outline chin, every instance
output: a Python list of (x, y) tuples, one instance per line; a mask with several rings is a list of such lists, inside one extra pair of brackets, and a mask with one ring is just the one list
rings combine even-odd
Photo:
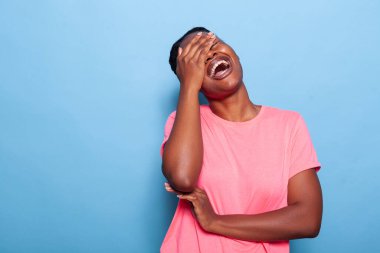
[(222, 99), (233, 94), (234, 93), (239, 89), (242, 84), (242, 82), (241, 75), (231, 75), (226, 78), (227, 79), (215, 81), (216, 80), (209, 80), (209, 82), (204, 83), (201, 89), (201, 91), (207, 98), (214, 99)]

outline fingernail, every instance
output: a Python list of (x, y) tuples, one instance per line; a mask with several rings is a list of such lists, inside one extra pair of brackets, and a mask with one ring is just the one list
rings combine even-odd
[(197, 35), (201, 35), (202, 33), (203, 32), (198, 32)]
[(182, 197), (182, 195), (177, 195), (177, 197)]

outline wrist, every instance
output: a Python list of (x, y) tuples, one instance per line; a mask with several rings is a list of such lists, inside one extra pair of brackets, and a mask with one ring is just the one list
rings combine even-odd
[(219, 230), (219, 227), (222, 219), (223, 217), (223, 215), (219, 215), (217, 213), (210, 223), (209, 227), (208, 227), (207, 231), (211, 233), (216, 233), (216, 235)]
[(202, 85), (202, 81), (193, 79), (185, 79), (180, 81), (180, 85), (181, 89), (192, 90), (199, 92), (200, 89)]
[(199, 89), (198, 88), (184, 85), (181, 84), (180, 91), (181, 94), (185, 95), (194, 96), (198, 97), (199, 91)]

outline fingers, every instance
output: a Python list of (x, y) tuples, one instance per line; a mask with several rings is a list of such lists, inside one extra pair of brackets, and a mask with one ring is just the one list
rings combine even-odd
[(205, 190), (198, 187), (196, 187), (194, 191), (195, 194), (199, 196), (204, 198), (208, 198), (207, 194)]
[(198, 52), (200, 48), (203, 48), (205, 44), (207, 44), (210, 40), (212, 35), (211, 31), (210, 33), (202, 35), (197, 41), (192, 44), (191, 48), (186, 56), (189, 59), (198, 60), (198, 57), (194, 55)]
[(192, 39), (188, 44), (183, 50), (181, 53), (181, 56), (184, 57), (186, 56), (191, 49), (193, 44), (194, 44), (201, 38), (202, 32), (198, 32)]
[(197, 187), (196, 186), (193, 192), (203, 194), (203, 190), (201, 188)]
[(200, 32), (195, 36), (192, 39), (185, 48), (181, 52), (181, 58), (185, 58), (189, 60), (191, 59), (195, 61), (198, 61), (198, 52), (200, 48), (208, 47), (209, 46), (204, 44), (213, 43), (208, 41), (215, 39), (215, 35), (211, 32), (207, 33), (208, 34)]
[(165, 185), (165, 189), (170, 192), (174, 192), (174, 191), (169, 184), (165, 182), (164, 185)]
[(177, 194), (182, 194), (179, 192), (174, 190), (170, 185), (170, 183), (169, 185), (166, 181), (164, 184), (165, 188), (168, 192), (176, 193)]
[[(164, 181), (164, 185), (167, 190), (171, 191), (175, 191), (170, 185), (169, 183), (165, 182)], [(204, 192), (204, 190), (198, 187), (195, 187), (194, 192), (198, 192), (200, 193)]]
[(193, 202), (197, 200), (197, 197), (191, 194), (182, 195), (184, 194), (179, 194), (176, 196), (180, 199), (185, 199), (191, 202)]
[(194, 217), (198, 216), (195, 214), (198, 212), (199, 212), (200, 201), (200, 197), (196, 195), (199, 193), (196, 193), (192, 192), (194, 193), (184, 195), (182, 194), (177, 195), (178, 198), (181, 199), (188, 200), (191, 205), (191, 211)]
[(180, 46), (178, 49), (178, 53), (177, 57), (180, 56), (183, 50)]
[(216, 38), (215, 34), (214, 36), (213, 34), (210, 38), (201, 45), (200, 46), (195, 53), (193, 57), (197, 62), (201, 63), (205, 63), (206, 58), (208, 54), (208, 53), (213, 45)]
[(207, 196), (206, 192), (202, 189), (197, 187), (195, 187), (194, 191), (188, 194), (183, 194), (181, 193), (176, 196), (186, 198), (192, 199), (195, 199), (204, 197), (208, 197)]
[(188, 201), (193, 201), (197, 199), (197, 197), (206, 197), (207, 199), (207, 195), (205, 191), (205, 190), (202, 189), (196, 186), (193, 192), (188, 194), (184, 194), (175, 190), (166, 182), (164, 184), (166, 190), (169, 192), (177, 194), (177, 197), (183, 199), (190, 200)]

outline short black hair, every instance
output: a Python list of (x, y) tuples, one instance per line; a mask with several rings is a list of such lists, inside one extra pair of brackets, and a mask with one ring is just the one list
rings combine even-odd
[(177, 62), (178, 50), (181, 43), (186, 37), (188, 35), (194, 32), (210, 32), (209, 30), (203, 27), (194, 27), (188, 31), (172, 45), (172, 47), (170, 51), (169, 63), (174, 74), (177, 75), (176, 70), (177, 66)]

